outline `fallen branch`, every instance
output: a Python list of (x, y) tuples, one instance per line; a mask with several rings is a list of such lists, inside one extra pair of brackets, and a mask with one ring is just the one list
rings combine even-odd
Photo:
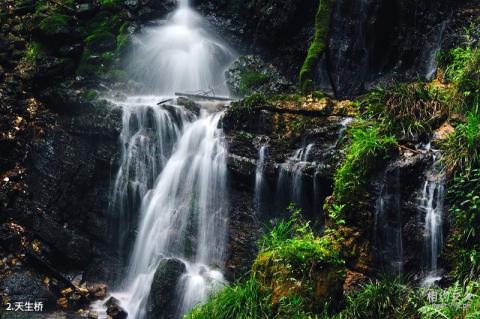
[(182, 96), (191, 98), (195, 98), (207, 100), (230, 101), (234, 101), (234, 99), (225, 97), (209, 96), (208, 95), (194, 94), (177, 92), (174, 94), (177, 96)]
[(172, 100), (172, 98), (168, 98), (170, 99), (163, 100), (157, 103), (157, 105), (161, 105)]

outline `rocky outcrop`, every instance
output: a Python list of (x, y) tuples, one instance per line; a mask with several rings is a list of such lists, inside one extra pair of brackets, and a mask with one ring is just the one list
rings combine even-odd
[(293, 84), (289, 83), (272, 64), (267, 64), (258, 56), (247, 55), (249, 56), (242, 56), (235, 60), (226, 72), (225, 75), (228, 87), (231, 93), (236, 96), (242, 96), (249, 95), (253, 93), (274, 94), (284, 94), (292, 92), (294, 88)]
[(150, 294), (147, 307), (147, 315), (149, 318), (168, 319), (172, 319), (176, 318), (177, 305), (174, 298), (171, 298), (172, 294), (175, 295), (177, 284), (180, 278), (186, 271), (186, 267), (184, 263), (177, 259), (164, 259), (159, 264), (155, 273), (151, 288)]

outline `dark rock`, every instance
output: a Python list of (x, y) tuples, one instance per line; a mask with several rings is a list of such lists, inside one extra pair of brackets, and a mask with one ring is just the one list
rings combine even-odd
[(88, 46), (88, 48), (95, 52), (106, 52), (114, 50), (116, 47), (116, 39), (115, 35), (109, 32), (101, 32), (103, 33), (96, 34), (92, 36), (94, 38), (89, 39)]
[(37, 61), (37, 68), (35, 76), (36, 80), (43, 85), (50, 83), (55, 80), (59, 78), (63, 78), (68, 76), (74, 73), (75, 69), (75, 64), (74, 60), (67, 58), (59, 58), (47, 56), (43, 57)]
[(265, 63), (259, 56), (248, 55), (239, 58), (230, 66), (225, 75), (228, 87), (233, 95), (240, 96), (248, 95), (255, 92), (269, 94), (287, 93), (293, 90), (293, 85), (284, 78), (273, 65)]
[(88, 19), (90, 18), (97, 12), (98, 8), (95, 4), (96, 3), (80, 3), (82, 4), (77, 4), (76, 9), (76, 14), (79, 18), (84, 19)]
[(120, 306), (120, 302), (117, 298), (111, 297), (105, 304), (107, 307), (107, 314), (113, 319), (125, 319), (128, 317), (128, 313)]
[(160, 262), (155, 273), (151, 288), (149, 299), (148, 298), (147, 313), (148, 317), (159, 319), (175, 319), (177, 305), (174, 298), (172, 298), (172, 294), (175, 294), (177, 283), (182, 275), (186, 272), (186, 267), (183, 262), (177, 259), (165, 259)]
[(183, 106), (189, 111), (196, 115), (197, 116), (199, 116), (201, 107), (201, 105), (187, 98), (183, 97), (178, 97), (177, 100), (177, 104)]
[(10, 303), (19, 302), (43, 302), (45, 311), (46, 310), (55, 308), (56, 300), (54, 296), (46, 287), (42, 285), (39, 277), (28, 272), (15, 272), (0, 282), (0, 289), (8, 298)]

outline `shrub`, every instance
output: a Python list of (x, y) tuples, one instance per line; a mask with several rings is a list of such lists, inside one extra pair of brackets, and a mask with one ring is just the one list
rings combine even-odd
[(423, 304), (420, 294), (412, 288), (400, 282), (399, 279), (384, 279), (363, 285), (359, 290), (354, 292), (347, 296), (346, 307), (336, 318), (341, 319), (359, 319), (394, 318), (403, 319), (414, 318), (418, 318), (417, 313), (417, 308)]
[(44, 51), (43, 47), (39, 42), (33, 41), (29, 43), (28, 42), (27, 47), (25, 53), (25, 57), (24, 57), (26, 62), (31, 65), (35, 65), (36, 62), (38, 58), (42, 55)]
[(392, 136), (384, 136), (380, 134), (380, 130), (378, 125), (374, 123), (361, 122), (348, 130), (351, 140), (347, 147), (345, 156), (340, 166), (337, 170), (334, 177), (334, 196), (337, 204), (347, 204), (355, 201), (357, 195), (365, 185), (368, 175), (378, 162), (387, 159), (396, 145), (396, 139)]
[(360, 110), (363, 116), (369, 119), (374, 119), (379, 121), (384, 132), (388, 134), (394, 134), (404, 136), (408, 136), (414, 138), (423, 133), (428, 133), (448, 117), (448, 106), (442, 93), (439, 89), (431, 89), (424, 83), (420, 83), (408, 84), (402, 83), (383, 88), (378, 88), (370, 92), (363, 101), (360, 102)]
[(440, 63), (444, 68), (444, 77), (445, 81), (450, 82), (456, 85), (459, 95), (464, 98), (464, 108), (467, 110), (471, 110), (471, 105), (478, 105), (480, 97), (480, 50), (478, 49), (468, 46), (464, 47), (458, 47), (445, 52), (440, 55)]
[(454, 275), (458, 280), (466, 280), (476, 278), (480, 275), (480, 169), (469, 169), (456, 175), (449, 188), (447, 198), (450, 205), (450, 216), (454, 229), (451, 239), (455, 253), (453, 257)]
[[(333, 236), (315, 237), (310, 227), (300, 216), (299, 211), (292, 208), (292, 215), (290, 219), (280, 221), (263, 236), (259, 242), (261, 250), (257, 257), (252, 271), (246, 280), (238, 282), (212, 296), (206, 304), (195, 307), (185, 318), (192, 319), (217, 318), (221, 319), (240, 318), (248, 319), (255, 318), (299, 319), (318, 318), (311, 312), (312, 308), (320, 309), (319, 314), (325, 316), (326, 306), (325, 300), (315, 299), (313, 295), (319, 293), (333, 293), (326, 286), (321, 290), (312, 278), (319, 270), (316, 265), (324, 265), (325, 274), (333, 273), (325, 271), (332, 267), (334, 274), (340, 279), (343, 272), (337, 267), (343, 268), (344, 263), (340, 256)], [(343, 281), (339, 280), (340, 286)]]
[(454, 132), (450, 134), (447, 138), (441, 145), (443, 153), (442, 160), (445, 167), (449, 172), (462, 171), (467, 169), (470, 167), (480, 164), (480, 113), (475, 113), (471, 112), (466, 115), (466, 122), (461, 124), (456, 127)]
[(299, 75), (300, 85), (303, 91), (308, 91), (313, 89), (312, 86), (312, 70), (320, 57), (325, 50), (327, 46), (328, 35), (332, 10), (336, 0), (318, 0), (319, 4), (315, 20), (315, 31), (313, 39), (308, 50), (307, 56), (304, 62)]

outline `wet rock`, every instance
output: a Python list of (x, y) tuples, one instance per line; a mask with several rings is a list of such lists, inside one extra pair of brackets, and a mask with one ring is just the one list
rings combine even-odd
[(267, 64), (258, 56), (249, 55), (238, 58), (229, 68), (225, 73), (227, 84), (231, 92), (237, 96), (244, 96), (255, 92), (267, 94), (283, 93), (287, 93), (292, 90), (293, 85), (286, 80), (272, 64)]
[(189, 111), (196, 115), (197, 116), (199, 116), (200, 113), (201, 105), (185, 97), (178, 97), (177, 100), (177, 104), (183, 106)]
[(117, 298), (111, 297), (105, 304), (107, 307), (107, 314), (113, 319), (125, 319), (128, 317), (128, 313), (120, 306), (120, 302)]
[(147, 314), (149, 318), (166, 319), (174, 319), (176, 314), (177, 304), (171, 296), (175, 293), (178, 280), (186, 271), (186, 267), (184, 263), (177, 259), (163, 259), (160, 263), (156, 270), (152, 284), (147, 306)]
[(76, 9), (76, 14), (79, 18), (84, 19), (88, 19), (92, 17), (96, 12), (98, 9), (98, 8), (94, 3), (90, 3), (86, 2), (88, 3), (83, 3), (77, 4)]
[(94, 38), (91, 39), (88, 44), (89, 49), (90, 49), (95, 52), (106, 52), (114, 50), (116, 47), (116, 39), (115, 35), (109, 32), (104, 32), (94, 35)]
[(33, 274), (28, 272), (15, 272), (0, 282), (0, 289), (9, 299), (12, 304), (15, 302), (43, 302), (45, 310), (52, 309), (55, 305), (56, 301), (54, 296), (46, 287), (41, 284), (40, 278)]
[(94, 300), (101, 300), (106, 298), (107, 296), (108, 288), (106, 284), (100, 283), (96, 283), (88, 286), (89, 299), (93, 301)]
[(46, 57), (41, 58), (37, 63), (37, 67), (35, 77), (35, 79), (44, 85), (52, 82), (59, 78), (63, 78), (68, 76), (74, 73), (75, 69), (75, 63), (73, 59), (66, 58)]

